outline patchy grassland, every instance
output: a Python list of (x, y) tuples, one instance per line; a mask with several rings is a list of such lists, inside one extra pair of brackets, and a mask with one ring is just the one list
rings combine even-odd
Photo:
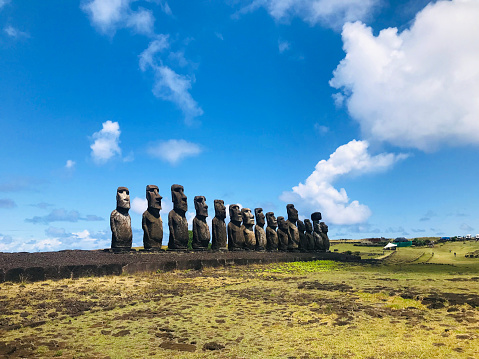
[[(441, 245), (431, 248), (401, 248), (379, 265), (355, 265), (323, 261), (209, 269), (190, 271), (26, 283), (0, 283), (0, 358), (38, 357), (43, 358), (143, 358), (148, 357), (191, 358), (479, 358), (479, 259), (464, 258), (464, 254), (479, 244), (458, 242)], [(362, 254), (371, 252), (369, 247), (353, 247)], [(338, 245), (339, 251), (347, 250)]]

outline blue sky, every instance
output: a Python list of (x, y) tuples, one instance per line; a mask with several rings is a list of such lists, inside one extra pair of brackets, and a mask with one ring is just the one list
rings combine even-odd
[(479, 101), (479, 2), (471, 0), (438, 1), (336, 0), (262, 0), (164, 1), (104, 0), (27, 2), (15, 0), (0, 0), (0, 251), (33, 251), (104, 248), (110, 245), (109, 215), (115, 207), (116, 188), (123, 185), (130, 189), (135, 246), (142, 243), (141, 214), (146, 207), (145, 186), (157, 184), (163, 197), (165, 244), (167, 239), (167, 213), (171, 208), (170, 185), (182, 183), (189, 200), (188, 219), (194, 218), (193, 196), (205, 195), (213, 218), (213, 199), (286, 215), (286, 203), (294, 203), (302, 218), (321, 210), (331, 239), (375, 237), (464, 235), (479, 233), (478, 187)]

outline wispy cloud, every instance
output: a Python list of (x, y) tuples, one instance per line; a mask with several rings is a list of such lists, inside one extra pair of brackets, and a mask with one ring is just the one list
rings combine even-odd
[(9, 209), (14, 208), (17, 206), (15, 202), (11, 199), (5, 198), (1, 199), (0, 200), (0, 209)]
[(90, 147), (92, 151), (91, 155), (94, 161), (98, 164), (103, 164), (112, 158), (117, 155), (120, 156), (121, 154), (121, 150), (119, 146), (120, 141), (119, 138), (121, 133), (120, 128), (118, 122), (107, 121), (102, 124), (102, 129), (92, 135), (92, 139), (94, 139), (94, 143)]
[(78, 211), (74, 210), (69, 211), (65, 209), (61, 208), (62, 209), (53, 209), (48, 215), (44, 216), (34, 216), (33, 218), (29, 218), (25, 219), (26, 222), (36, 224), (48, 224), (52, 222), (67, 222), (90, 221), (103, 221), (103, 218), (95, 215), (87, 215), (83, 218)]
[(437, 215), (434, 211), (430, 210), (429, 209), (426, 214), (419, 219), (421, 221), (428, 221), (433, 217), (437, 216)]
[(147, 151), (150, 156), (161, 159), (168, 162), (173, 165), (177, 163), (185, 158), (199, 155), (202, 151), (202, 148), (198, 144), (192, 143), (182, 139), (179, 140), (173, 139), (166, 141), (162, 141), (155, 144), (151, 144), (148, 148)]
[(0, 192), (12, 192), (25, 190), (29, 189), (33, 187), (37, 187), (42, 184), (46, 182), (45, 180), (37, 179), (32, 177), (24, 176), (13, 176), (8, 180), (0, 183)]
[(461, 230), (466, 231), (470, 231), (474, 230), (474, 228), (467, 224), (466, 223), (462, 223), (460, 227)]
[(286, 51), (290, 49), (290, 43), (287, 41), (279, 40), (278, 43), (278, 48), (280, 53), (284, 53)]
[(408, 157), (404, 154), (383, 153), (373, 156), (368, 152), (369, 142), (353, 140), (337, 149), (328, 160), (322, 160), (318, 162), (313, 172), (306, 180), (304, 184), (300, 183), (289, 192), (284, 192), (279, 198), (286, 202), (293, 202), (298, 204), (298, 208), (311, 211), (318, 210), (323, 212), (323, 216), (331, 223), (341, 225), (347, 225), (365, 222), (372, 214), (368, 206), (361, 204), (357, 201), (351, 202), (344, 188), (337, 189), (332, 185), (341, 177), (347, 175), (357, 175), (384, 171), (390, 168), (399, 161)]
[(53, 205), (54, 204), (50, 204), (45, 202), (41, 202), (37, 204), (31, 204), (30, 206), (36, 207), (42, 209), (47, 209), (48, 207), (52, 207)]
[(0, 10), (7, 4), (11, 1), (9, 0), (0, 0)]
[(318, 124), (320, 123), (315, 123), (314, 126), (315, 131), (319, 134), (322, 135), (324, 135), (328, 133), (330, 129), (329, 128), (329, 127)]
[(4, 28), (4, 32), (9, 36), (15, 38), (21, 38), (21, 37), (25, 38), (29, 37), (29, 34), (26, 32), (21, 31), (17, 29), (10, 25)]
[(74, 169), (74, 168), (76, 164), (76, 162), (72, 160), (67, 160), (65, 166), (66, 169), (70, 170)]

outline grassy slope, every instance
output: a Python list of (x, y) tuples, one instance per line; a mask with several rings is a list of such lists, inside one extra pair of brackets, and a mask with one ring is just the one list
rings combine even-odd
[[(466, 259), (462, 256), (476, 245), (462, 242), (427, 248), (401, 248), (382, 265), (376, 266), (345, 265), (326, 261), (228, 268), (115, 277), (90, 278), (18, 284), (5, 283), (0, 285), (0, 356), (16, 348), (11, 357), (24, 356), (70, 358), (142, 358), (147, 357), (198, 358), (427, 358), (479, 358), (479, 277), (479, 259)], [(225, 346), (220, 350), (203, 350), (204, 344), (213, 342)], [(354, 247), (355, 251), (371, 252), (369, 247)], [(19, 329), (7, 328), (5, 324), (21, 324)], [(341, 251), (350, 249), (342, 244), (334, 247)], [(436, 299), (447, 298), (443, 303)]]

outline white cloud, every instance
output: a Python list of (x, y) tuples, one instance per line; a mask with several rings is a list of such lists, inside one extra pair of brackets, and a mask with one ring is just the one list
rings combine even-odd
[(65, 168), (70, 170), (74, 168), (76, 164), (76, 162), (72, 160), (67, 160), (66, 163)]
[(131, 202), (131, 209), (136, 213), (141, 215), (146, 211), (148, 206), (148, 202), (146, 198), (144, 199), (137, 197), (135, 197)]
[(0, 0), (0, 9), (4, 6), (10, 2), (10, 0)]
[(19, 30), (9, 25), (4, 28), (4, 32), (11, 37), (15, 38), (24, 37), (29, 37), (29, 34), (25, 32)]
[(371, 156), (368, 152), (368, 142), (353, 140), (347, 144), (339, 147), (328, 159), (318, 162), (313, 173), (306, 179), (305, 184), (301, 183), (289, 192), (284, 192), (280, 197), (284, 202), (294, 202), (301, 211), (321, 211), (328, 222), (340, 225), (347, 225), (365, 222), (371, 215), (370, 209), (357, 201), (350, 201), (344, 187), (339, 190), (333, 187), (333, 183), (343, 175), (356, 175), (377, 172), (386, 170), (399, 160), (405, 159), (408, 155), (402, 154), (398, 155), (387, 153)]
[(121, 131), (118, 122), (107, 121), (102, 124), (103, 128), (99, 132), (95, 132), (92, 137), (95, 141), (90, 147), (92, 151), (91, 155), (94, 161), (99, 164), (102, 164), (106, 162), (116, 155), (121, 155), (121, 150), (119, 146), (119, 138)]
[(136, 11), (131, 10), (130, 4), (135, 0), (94, 0), (85, 2), (81, 5), (81, 9), (88, 14), (93, 25), (101, 32), (106, 34), (113, 35), (119, 28), (130, 28), (139, 34), (150, 35), (154, 33), (154, 23), (155, 19), (151, 11), (141, 8)]
[(479, 65), (479, 42), (476, 37), (479, 32), (479, 2), (474, 0), (454, 0), (433, 2), (417, 14), (411, 28), (400, 33), (396, 28), (384, 29), (375, 37), (370, 28), (359, 22), (345, 24), (342, 34), (346, 56), (339, 64), (330, 83), (334, 87), (341, 90), (346, 99), (346, 103), (349, 113), (360, 124), (362, 131), (367, 138), (383, 141), (402, 147), (412, 147), (427, 151), (433, 150), (442, 145), (458, 145), (479, 144)]
[(222, 34), (218, 32), (215, 32), (215, 35), (218, 39), (223, 40), (224, 40), (224, 38)]
[(290, 43), (288, 41), (284, 41), (280, 40), (278, 42), (278, 48), (280, 53), (282, 53), (290, 49)]
[(150, 145), (147, 150), (148, 154), (153, 157), (159, 158), (172, 164), (176, 164), (181, 160), (187, 157), (195, 156), (201, 153), (203, 151), (199, 145), (180, 139), (181, 140), (172, 139), (167, 141), (163, 141), (156, 144)]
[(278, 21), (287, 21), (292, 17), (296, 16), (313, 25), (320, 24), (323, 26), (332, 28), (336, 30), (340, 30), (343, 24), (348, 21), (365, 20), (369, 18), (374, 10), (380, 5), (381, 0), (253, 0), (251, 3), (241, 9), (236, 15), (253, 11), (261, 7), (265, 8), (272, 17)]
[(324, 135), (330, 131), (329, 127), (322, 125), (318, 124), (320, 123), (315, 123), (314, 126), (315, 131), (319, 134), (322, 135)]

